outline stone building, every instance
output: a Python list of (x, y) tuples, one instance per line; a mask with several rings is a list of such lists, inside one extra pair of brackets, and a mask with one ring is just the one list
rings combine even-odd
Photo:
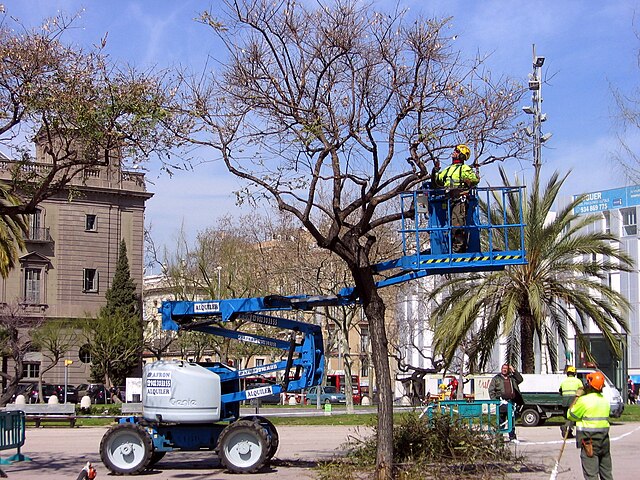
[[(0, 279), (0, 300), (3, 304), (20, 306), (24, 315), (42, 317), (47, 321), (92, 318), (105, 303), (105, 294), (115, 271), (121, 238), (126, 241), (131, 276), (142, 294), (144, 218), (145, 202), (153, 195), (146, 190), (144, 173), (122, 170), (120, 158), (105, 154), (104, 158), (85, 167), (72, 179), (67, 188), (39, 204), (36, 213), (29, 216), (29, 232), (25, 250), (20, 254), (18, 264), (7, 279)], [(74, 362), (67, 366), (68, 384), (86, 383), (90, 372), (90, 360), (81, 335), (77, 343), (64, 357)], [(35, 380), (47, 361), (42, 352), (29, 352), (26, 358), (23, 381)], [(36, 144), (36, 161), (27, 165), (30, 170), (43, 172), (52, 166), (43, 147)], [(46, 373), (44, 381), (51, 383), (64, 383), (64, 361), (55, 367)], [(0, 181), (10, 179), (15, 162), (5, 156), (0, 159)]]

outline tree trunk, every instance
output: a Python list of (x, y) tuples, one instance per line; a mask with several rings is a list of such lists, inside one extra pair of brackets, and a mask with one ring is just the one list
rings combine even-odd
[(343, 330), (344, 334), (342, 336), (343, 366), (345, 382), (344, 383), (344, 391), (346, 399), (346, 409), (347, 413), (352, 414), (354, 413), (352, 375), (352, 365), (350, 353), (350, 348), (348, 338), (348, 329)]
[(376, 480), (388, 480), (392, 477), (393, 457), (393, 399), (390, 370), (388, 358), (388, 345), (385, 324), (385, 307), (383, 301), (375, 291), (369, 304), (365, 306), (365, 313), (368, 320), (371, 333), (372, 351), (372, 358), (377, 380), (378, 406), (378, 421), (377, 428), (378, 436), (377, 440), (376, 475)]
[(528, 309), (524, 309), (519, 312), (521, 326), (520, 331), (521, 367), (522, 373), (535, 373), (535, 363), (534, 340), (534, 332), (533, 317), (531, 313)]

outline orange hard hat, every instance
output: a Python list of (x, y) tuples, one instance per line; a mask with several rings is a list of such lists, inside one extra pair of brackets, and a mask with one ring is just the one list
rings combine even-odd
[(604, 375), (601, 372), (597, 371), (596, 372), (590, 373), (586, 375), (587, 384), (593, 388), (598, 391), (602, 391), (603, 387), (604, 387), (605, 381)]

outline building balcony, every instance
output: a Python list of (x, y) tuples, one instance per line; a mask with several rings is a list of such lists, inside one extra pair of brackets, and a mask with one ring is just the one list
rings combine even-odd
[(47, 243), (54, 242), (50, 234), (49, 228), (32, 228), (28, 233), (23, 235), (23, 239), (27, 242), (36, 243)]
[(101, 167), (92, 167), (84, 169), (84, 174), (82, 178), (75, 178), (72, 184), (80, 184), (90, 187), (117, 189), (130, 191), (145, 192), (146, 188), (144, 180), (144, 173), (127, 171), (115, 171)]
[[(137, 192), (146, 192), (146, 188), (143, 172), (124, 171), (117, 167), (113, 166), (86, 166), (81, 174), (75, 175), (72, 179), (69, 185), (76, 186), (116, 189)], [(24, 173), (36, 176), (45, 176), (52, 164), (44, 163), (29, 162), (21, 164), (20, 168)], [(14, 176), (12, 170), (16, 168), (17, 162), (10, 160), (0, 159), (0, 180), (11, 180)]]

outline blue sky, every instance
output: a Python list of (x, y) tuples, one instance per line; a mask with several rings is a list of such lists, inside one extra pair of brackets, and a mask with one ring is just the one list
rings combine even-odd
[[(456, 44), (466, 57), (472, 57), (477, 53), (490, 54), (488, 64), (494, 75), (503, 74), (525, 81), (532, 68), (532, 45), (536, 44), (536, 53), (547, 58), (542, 71), (546, 81), (542, 88), (543, 108), (549, 119), (543, 125), (544, 131), (554, 133), (542, 153), (544, 172), (573, 170), (563, 193), (568, 195), (628, 185), (626, 179), (611, 158), (617, 147), (612, 86), (629, 93), (640, 87), (640, 69), (637, 55), (640, 44), (634, 33), (634, 14), (636, 18), (636, 29), (640, 31), (640, 9), (635, 1), (611, 0), (604, 2), (568, 0), (557, 1), (437, 0), (398, 1), (400, 5), (425, 16), (452, 17), (451, 36), (457, 35)], [(199, 12), (217, 2), (152, 0), (140, 1), (13, 0), (4, 3), (7, 13), (19, 17), (26, 26), (35, 26), (45, 17), (61, 11), (71, 14), (84, 9), (82, 17), (66, 39), (84, 46), (99, 43), (108, 31), (107, 51), (115, 60), (129, 62), (141, 67), (202, 66), (209, 55), (217, 55), (219, 50), (207, 28), (194, 21)], [(190, 172), (181, 172), (170, 179), (151, 170), (149, 190), (155, 193), (147, 207), (147, 220), (158, 243), (171, 243), (182, 223), (190, 236), (212, 224), (221, 213), (235, 213), (233, 190), (238, 188), (238, 182), (224, 171), (220, 163), (207, 163)], [(514, 162), (507, 168), (529, 178), (533, 169), (528, 162)], [(629, 141), (640, 149), (640, 137), (637, 131)], [(396, 4), (392, 2), (373, 1), (377, 5)], [(490, 177), (493, 172), (483, 172), (483, 176)]]

